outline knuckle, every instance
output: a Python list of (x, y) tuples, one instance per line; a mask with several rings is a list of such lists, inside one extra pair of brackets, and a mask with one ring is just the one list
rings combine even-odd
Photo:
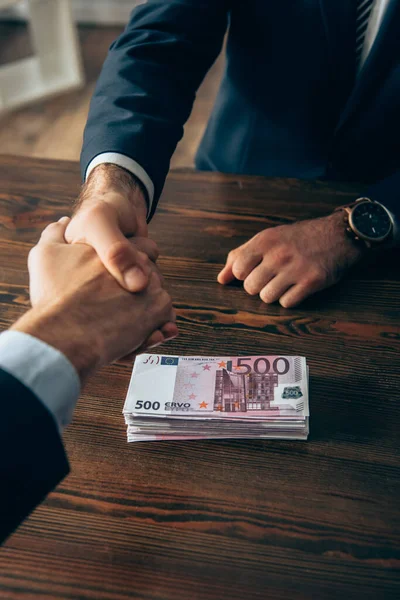
[(169, 294), (166, 290), (162, 289), (161, 289), (159, 293), (159, 300), (161, 305), (163, 309), (164, 310), (169, 313), (172, 309), (172, 300)]
[(130, 252), (130, 247), (128, 242), (121, 241), (117, 241), (110, 246), (106, 254), (106, 259), (108, 263), (114, 264), (119, 262), (126, 257), (127, 252)]
[(238, 279), (240, 280), (244, 279), (247, 273), (242, 261), (237, 261), (233, 264), (232, 271), (233, 275)]
[(234, 261), (238, 255), (238, 249), (236, 248), (232, 250), (228, 253), (227, 259), (228, 257), (228, 261)]
[(253, 238), (252, 238), (251, 242), (255, 242), (264, 246), (266, 244), (274, 244), (279, 243), (279, 235), (277, 235), (277, 230), (279, 230), (279, 227), (271, 227), (260, 232)]
[(306, 285), (314, 287), (319, 286), (324, 284), (326, 280), (326, 272), (321, 268), (313, 268), (309, 273), (306, 279)]
[(292, 257), (292, 252), (289, 247), (285, 246), (280, 246), (274, 250), (272, 257), (274, 263), (280, 266), (282, 266), (286, 265), (291, 261)]
[(46, 229), (49, 230), (54, 230), (56, 229), (61, 225), (57, 222), (53, 222), (48, 225), (47, 225)]
[(66, 241), (69, 243), (77, 243), (81, 242), (85, 243), (89, 236), (90, 230), (93, 225), (96, 222), (89, 211), (89, 210), (81, 213), (79, 212), (73, 217), (67, 227), (65, 234)]
[(54, 232), (59, 228), (60, 224), (56, 222), (52, 222), (54, 223), (51, 223), (44, 228), (41, 235), (45, 235), (43, 234)]
[[(149, 257), (146, 252), (138, 251), (137, 256), (139, 261), (141, 265), (151, 271), (154, 264)], [(155, 271), (156, 271), (159, 276), (160, 274), (157, 268), (156, 267)]]

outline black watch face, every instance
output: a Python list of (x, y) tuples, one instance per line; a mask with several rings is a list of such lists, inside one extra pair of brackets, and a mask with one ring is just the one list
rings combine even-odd
[(351, 218), (353, 227), (363, 236), (372, 240), (382, 240), (388, 235), (391, 230), (391, 221), (389, 216), (385, 209), (379, 204), (366, 201), (367, 202), (361, 202), (353, 208)]

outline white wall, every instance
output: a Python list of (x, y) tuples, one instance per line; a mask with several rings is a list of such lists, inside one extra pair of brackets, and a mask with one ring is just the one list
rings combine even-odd
[[(71, 0), (74, 15), (77, 21), (83, 23), (121, 24), (126, 24), (129, 18), (130, 13), (136, 5), (143, 3), (145, 0)], [(27, 13), (26, 4), (29, 3), (23, 0), (16, 8), (5, 9), (0, 12), (0, 18), (2, 19), (11, 17), (16, 18), (24, 18)]]

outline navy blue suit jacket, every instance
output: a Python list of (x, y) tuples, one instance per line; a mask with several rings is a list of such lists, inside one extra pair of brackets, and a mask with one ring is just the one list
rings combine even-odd
[(93, 97), (85, 133), (82, 157), (83, 174), (92, 159), (102, 152), (118, 152), (133, 158), (145, 169), (155, 185), (156, 201), (160, 195), (169, 166), (170, 158), (183, 132), (183, 125), (189, 116), (197, 88), (219, 52), (229, 23), (225, 72), (213, 112), (197, 155), (196, 166), (201, 169), (272, 176), (290, 176), (304, 178), (324, 177), (378, 184), (369, 193), (399, 215), (400, 201), (400, 0), (391, 0), (376, 40), (358, 78), (355, 69), (355, 0), (149, 0), (134, 10), (126, 30), (111, 47)]
[(0, 368), (0, 408), (1, 412), (0, 427), (0, 479), (1, 483), (0, 504), (0, 543), (4, 540), (59, 482), (70, 471), (60, 436), (53, 418), (38, 398), (19, 381)]

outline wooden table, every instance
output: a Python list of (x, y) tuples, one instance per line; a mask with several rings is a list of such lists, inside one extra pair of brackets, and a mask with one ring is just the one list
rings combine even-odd
[[(267, 600), (384, 599), (400, 597), (400, 400), (399, 253), (388, 254), (384, 260), (363, 265), (339, 285), (316, 296), (300, 308), (287, 311), (278, 305), (268, 306), (246, 294), (240, 286), (224, 288), (214, 281), (228, 251), (265, 227), (324, 214), (353, 198), (357, 186), (184, 172), (170, 175), (151, 233), (161, 247), (160, 264), (176, 303), (181, 336), (164, 351), (177, 354), (236, 355), (279, 353), (306, 355), (311, 369), (311, 435), (309, 441), (231, 441), (127, 444), (121, 411), (133, 365), (122, 360), (93, 377), (82, 396), (72, 424), (64, 436), (73, 472), (0, 550), (0, 599), (186, 600)], [(28, 307), (28, 279), (25, 265), (28, 252), (45, 224), (68, 213), (79, 186), (78, 166), (73, 163), (3, 158), (0, 162), (1, 199), (0, 232), (0, 327), (5, 328)]]

